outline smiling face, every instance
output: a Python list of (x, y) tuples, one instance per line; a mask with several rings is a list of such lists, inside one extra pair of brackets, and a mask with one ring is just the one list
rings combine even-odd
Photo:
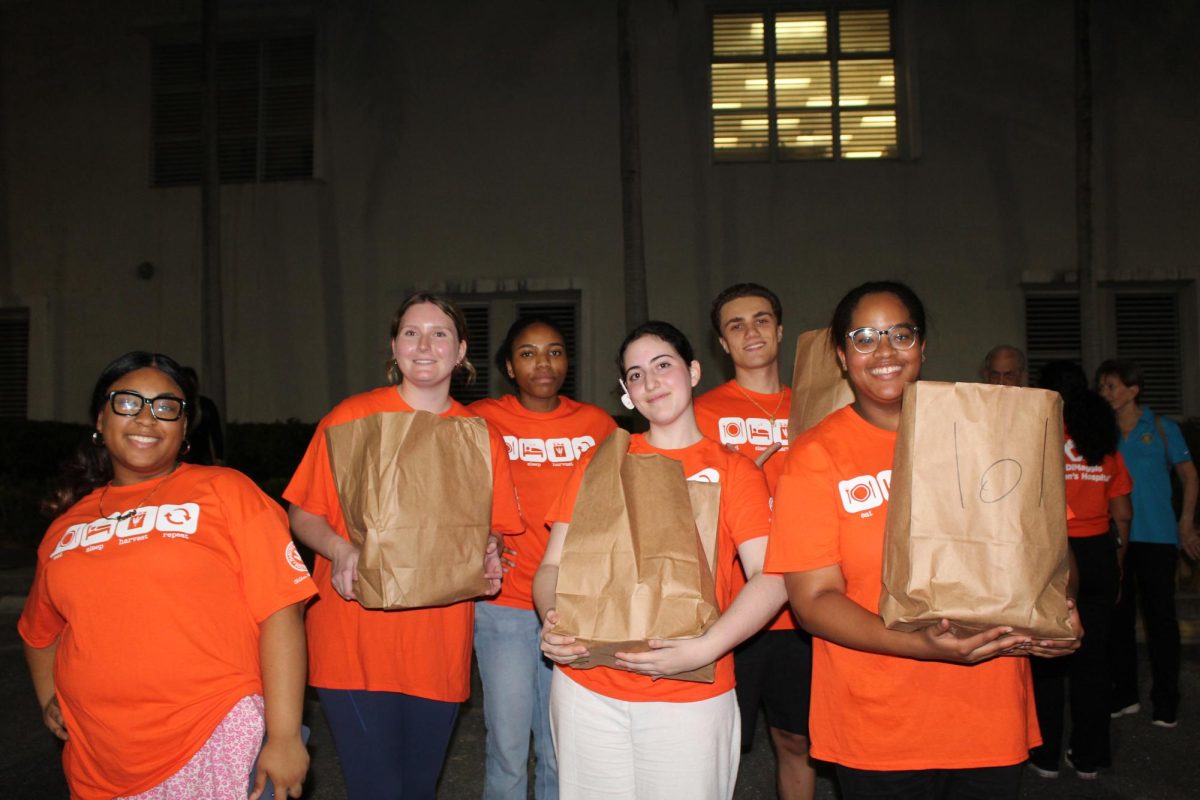
[(700, 366), (698, 362), (686, 363), (673, 346), (657, 336), (643, 335), (626, 346), (623, 357), (624, 381), (629, 394), (637, 409), (650, 423), (652, 427), (665, 427), (675, 422), (688, 411), (692, 402), (692, 389), (698, 384), (700, 377)]
[(416, 303), (406, 310), (400, 320), (392, 345), (392, 353), (405, 384), (423, 388), (430, 388), (440, 385), (448, 386), (455, 367), (466, 355), (467, 343), (458, 339), (454, 322), (446, 313), (432, 303)]
[(774, 314), (771, 304), (766, 298), (755, 296), (746, 296), (732, 299), (720, 308), (720, 345), (731, 357), (736, 367), (748, 369), (773, 365), (776, 361), (784, 330)]
[(568, 362), (564, 337), (552, 327), (540, 322), (535, 322), (524, 329), (514, 340), (506, 365), (509, 376), (516, 382), (518, 394), (524, 404), (527, 399), (548, 400), (557, 396), (567, 376)]
[[(857, 352), (844, 337), (838, 349), (838, 355), (856, 395), (856, 407), (863, 418), (879, 427), (894, 430), (898, 422), (904, 385), (919, 379), (925, 346), (923, 337), (912, 349), (900, 350), (893, 347), (888, 336), (883, 336), (874, 352), (867, 354)], [(901, 323), (915, 325), (907, 308), (897, 296), (885, 292), (864, 295), (852, 312), (849, 330), (865, 327), (871, 327), (882, 331)]]
[[(180, 448), (186, 433), (186, 417), (174, 421), (161, 421), (154, 418), (148, 406), (143, 405), (134, 416), (123, 416), (114, 412), (110, 401), (106, 401), (96, 421), (96, 429), (102, 436), (113, 466), (113, 485), (127, 485), (166, 475), (175, 468)], [(128, 373), (112, 383), (108, 392), (123, 390), (136, 392), (146, 399), (167, 395), (183, 400), (184, 392), (166, 374), (152, 367), (145, 367)]]

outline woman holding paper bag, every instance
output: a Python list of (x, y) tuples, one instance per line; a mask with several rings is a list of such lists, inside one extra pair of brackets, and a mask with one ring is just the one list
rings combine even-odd
[[(551, 716), (557, 752), (561, 795), (565, 798), (598, 796), (652, 798), (731, 798), (740, 757), (738, 712), (733, 687), (732, 648), (762, 627), (786, 600), (781, 580), (761, 573), (770, 516), (767, 488), (761, 473), (749, 459), (701, 436), (692, 410), (692, 392), (700, 377), (700, 367), (685, 336), (668, 323), (647, 322), (632, 331), (621, 346), (617, 362), (629, 403), (649, 421), (649, 432), (631, 438), (629, 453), (659, 454), (682, 463), (684, 476), (721, 484), (717, 544), (716, 599), (724, 614), (700, 637), (683, 640), (650, 640), (648, 653), (616, 653), (616, 668), (571, 669), (570, 664), (588, 652), (572, 638), (550, 632), (559, 619), (555, 607), (560, 562), (585, 467), (577, 468), (562, 495), (547, 513), (552, 525), (549, 546), (534, 581), (534, 599), (543, 618), (542, 650), (556, 663), (551, 692)], [(714, 683), (661, 680), (717, 661)], [(739, 556), (751, 580), (731, 605), (734, 556)]]
[[(475, 416), (449, 396), (450, 381), (455, 370), (474, 371), (467, 359), (467, 326), (459, 308), (432, 294), (416, 293), (402, 303), (391, 322), (390, 385), (348, 398), (323, 419), (284, 496), (291, 504), (289, 515), (295, 535), (318, 554), (313, 574), (321, 594), (307, 614), (310, 684), (315, 686), (334, 737), (350, 798), (433, 797), (459, 704), (469, 696), (469, 672), (474, 602), (394, 611), (367, 610), (353, 599), (360, 553), (350, 540), (335, 484), (326, 433), (329, 428), (381, 413), (427, 411), (444, 418)], [(505, 445), (497, 433), (489, 429), (492, 486), (478, 488), (491, 493), (491, 537), (484, 563), (479, 564), (495, 592), (500, 586), (499, 533), (516, 534), (524, 530), (512, 487)]]
[(1016, 797), (1027, 751), (1039, 743), (1028, 662), (1019, 658), (994, 658), (1018, 652), (1050, 656), (1070, 653), (1078, 642), (1033, 641), (1001, 627), (960, 639), (946, 621), (917, 632), (888, 631), (878, 613), (888, 483), (905, 385), (918, 379), (924, 359), (926, 323), (923, 305), (907, 285), (880, 281), (854, 288), (837, 306), (831, 328), (834, 348), (855, 392), (855, 403), (831, 415), (796, 441), (776, 491), (775, 520), (765, 568), (785, 574), (789, 597), (802, 625), (814, 635), (813, 689), (810, 724), (813, 757), (835, 763), (844, 797)]
[(568, 374), (567, 338), (551, 319), (531, 315), (514, 321), (496, 355), (496, 366), (514, 386), (516, 393), (473, 403), (468, 409), (482, 416), (505, 437), (512, 472), (526, 526), (525, 533), (507, 543), (512, 564), (499, 595), (476, 605), (475, 648), (483, 688), (486, 735), (485, 799), (526, 798), (531, 728), (537, 760), (534, 782), (536, 800), (552, 800), (557, 796), (558, 780), (548, 715), (551, 668), (540, 652), (540, 622), (532, 606), (532, 581), (545, 549), (548, 533), (544, 523), (547, 508), (560, 492), (580, 456), (600, 443), (617, 427), (610, 415), (599, 407), (559, 395)]

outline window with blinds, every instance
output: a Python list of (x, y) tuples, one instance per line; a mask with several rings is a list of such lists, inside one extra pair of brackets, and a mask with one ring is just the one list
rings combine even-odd
[[(312, 178), (313, 168), (315, 89), (314, 36), (307, 35), (223, 41), (217, 47), (218, 156), (220, 180), (225, 183), (273, 181)], [(157, 186), (193, 185), (200, 183), (203, 174), (202, 115), (204, 76), (201, 44), (154, 44), (151, 55), (152, 91), (152, 185)]]
[(25, 308), (2, 308), (0, 312), (0, 418), (26, 419), (27, 415), (29, 348), (29, 310)]
[(1079, 297), (1075, 290), (1043, 294), (1027, 294), (1025, 298), (1026, 345), (1027, 367), (1030, 383), (1036, 384), (1044, 364), (1056, 360), (1067, 360), (1080, 363), (1082, 356), (1081, 321)]
[(897, 158), (900, 154), (897, 93), (897, 67), (892, 6), (844, 8), (830, 4), (791, 11), (716, 13), (712, 14), (711, 97), (713, 158), (717, 161), (823, 160)]
[[(1104, 341), (1115, 348), (1104, 355), (1137, 362), (1145, 372), (1146, 382), (1140, 400), (1161, 414), (1180, 415), (1184, 413), (1183, 393), (1184, 375), (1182, 334), (1179, 292), (1167, 290), (1158, 291), (1114, 285), (1104, 292), (1105, 301), (1100, 323), (1103, 330), (1112, 336)], [(1027, 292), (1025, 299), (1026, 342), (1031, 382), (1036, 382), (1042, 366), (1050, 360), (1063, 359), (1080, 362), (1082, 357), (1081, 320), (1078, 290), (1067, 290)]]
[(541, 316), (553, 322), (563, 333), (569, 362), (568, 374), (561, 391), (566, 396), (577, 397), (578, 385), (576, 363), (578, 348), (580, 302), (578, 291), (535, 291), (456, 295), (452, 296), (466, 317), (469, 333), (468, 356), (477, 371), (476, 381), (469, 386), (460, 374), (456, 374), (451, 387), (451, 396), (465, 404), (489, 396), (496, 397), (513, 390), (506, 376), (497, 371), (493, 359), (512, 323), (523, 316)]
[(1114, 297), (1117, 357), (1137, 362), (1145, 374), (1145, 385), (1139, 397), (1139, 405), (1148, 405), (1157, 413), (1180, 416), (1183, 412), (1182, 384), (1182, 349), (1178, 293), (1173, 292), (1117, 292)]

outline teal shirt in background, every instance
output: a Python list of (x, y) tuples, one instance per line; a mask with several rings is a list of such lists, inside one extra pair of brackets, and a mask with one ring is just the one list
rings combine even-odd
[(1119, 449), (1133, 481), (1132, 503), (1133, 513), (1130, 541), (1178, 545), (1178, 522), (1173, 511), (1170, 475), (1174, 465), (1191, 461), (1191, 455), (1180, 428), (1173, 420), (1159, 415), (1157, 425), (1154, 413), (1148, 408), (1143, 408), (1141, 416), (1132, 431), (1122, 439)]

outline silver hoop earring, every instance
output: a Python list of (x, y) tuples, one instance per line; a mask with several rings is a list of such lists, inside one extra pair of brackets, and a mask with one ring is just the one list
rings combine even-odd
[(91, 441), (93, 445), (99, 447), (104, 445), (104, 442), (102, 436), (99, 431), (93, 431), (91, 435)]
[(185, 456), (192, 450), (190, 442), (185, 438), (182, 443), (181, 448), (178, 454), (180, 457)]

